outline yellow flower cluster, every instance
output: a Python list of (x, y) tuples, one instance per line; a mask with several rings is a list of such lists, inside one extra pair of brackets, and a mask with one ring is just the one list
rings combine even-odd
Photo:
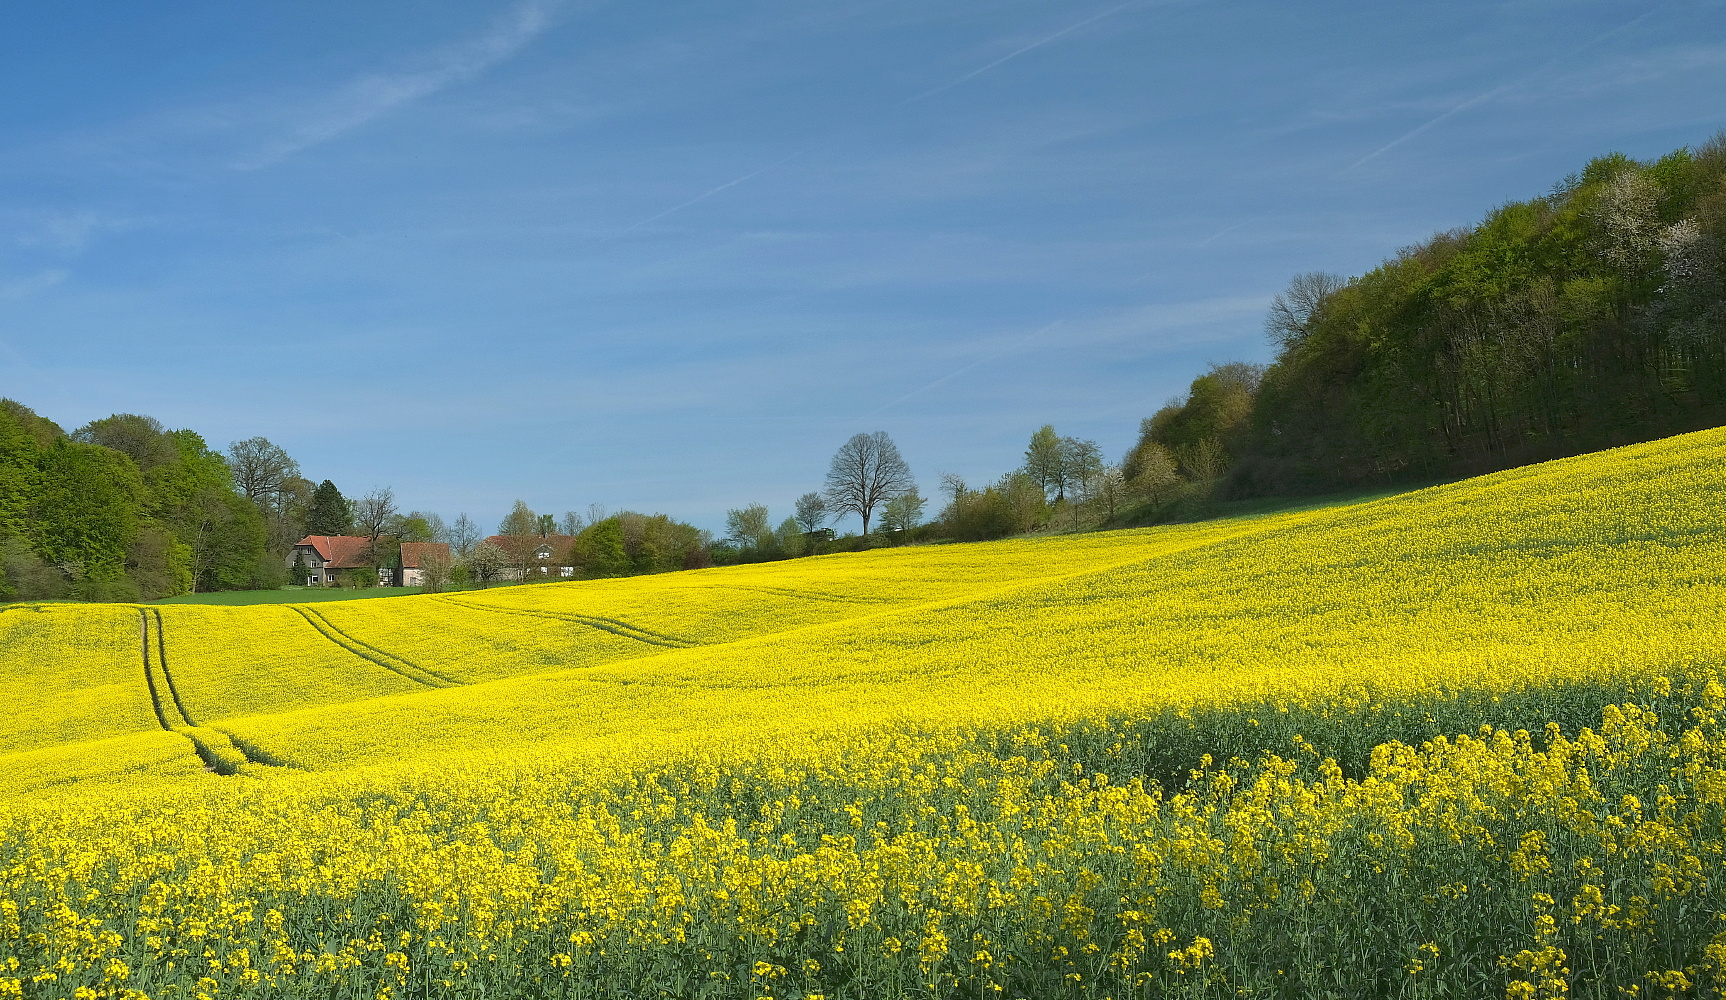
[(1726, 925), (1719, 916), (1726, 877), (1726, 743), (1720, 686), (1709, 685), (1688, 725), (1675, 733), (1640, 706), (1608, 706), (1598, 727), (1576, 733), (1492, 730), (1412, 746), (1381, 744), (1359, 778), (1303, 750), (1196, 770), (1182, 793), (1168, 794), (1143, 778), (1142, 731), (1059, 727), (889, 736), (839, 753), (747, 762), (709, 756), (602, 782), (559, 768), (498, 775), (448, 769), (236, 785), (161, 802), (139, 795), (13, 816), (0, 825), (0, 989), (24, 996), (300, 995), (485, 993), (621, 992), (664, 981), (672, 994), (843, 996), (1143, 993), (1310, 995), (1368, 973), (1461, 983), (1495, 975), (1511, 997), (1559, 996), (1573, 985), (1726, 984)]
[(1721, 727), (1721, 566), (1726, 558), (1726, 432), (1706, 432), (1365, 503), (1142, 531), (882, 551), (653, 577), (287, 608), (29, 606), (0, 612), (0, 675), (17, 694), (0, 711), (0, 998), (505, 995), (892, 996), (1354, 995), (1365, 981), (1398, 995), (1662, 995), (1726, 987), (1726, 734)]

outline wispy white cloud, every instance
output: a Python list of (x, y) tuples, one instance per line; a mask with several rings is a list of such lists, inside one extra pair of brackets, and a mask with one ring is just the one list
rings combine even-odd
[(84, 210), (75, 212), (51, 214), (40, 219), (17, 239), (20, 244), (27, 247), (50, 249), (67, 253), (79, 252), (86, 246), (95, 232), (104, 226), (102, 218), (92, 211)]
[(927, 90), (905, 100), (902, 104), (912, 104), (958, 86), (1007, 62), (1052, 42), (1074, 31), (1115, 14), (1128, 7), (1138, 5), (1142, 0), (1130, 0), (1073, 23), (1053, 33), (1040, 38), (965, 74), (949, 82)]
[(29, 298), (63, 283), (70, 275), (69, 271), (62, 269), (46, 269), (29, 276), (0, 283), (0, 301), (17, 301)]
[(1555, 69), (1564, 62), (1625, 32), (1668, 6), (1668, 2), (1662, 2), (1627, 21), (1548, 61), (1534, 70), (1517, 78), (1457, 103), (1441, 113), (1374, 150), (1348, 166), (1343, 173), (1351, 171), (1466, 111), (1514, 92)]
[(4, 213), (0, 227), (10, 231), (10, 241), (19, 247), (63, 259), (78, 256), (104, 234), (134, 229), (147, 224), (145, 219), (107, 213), (85, 208), (73, 210), (28, 209)]
[(1650, 82), (1697, 71), (1714, 69), (1726, 62), (1726, 44), (1669, 46), (1654, 52), (1636, 52), (1599, 62), (1566, 74), (1554, 75), (1544, 87), (1529, 90), (1530, 98), (1538, 100), (1569, 99), (1591, 96), (1596, 93), (1626, 89)]
[(1125, 341), (1142, 345), (1151, 353), (1169, 352), (1238, 338), (1246, 328), (1256, 336), (1260, 319), (1270, 304), (1272, 295), (1260, 295), (1226, 296), (1152, 304), (1129, 308), (1068, 324), (1062, 331), (1062, 341), (1068, 346), (1086, 345), (1092, 347)]
[(860, 422), (871, 419), (887, 410), (948, 382), (974, 369), (1026, 347), (1038, 339), (1049, 335), (1059, 328), (1062, 322), (1058, 320), (1040, 329), (1030, 332), (1012, 343), (993, 351), (887, 402), (852, 421)]
[(361, 127), (401, 107), (473, 78), (510, 58), (549, 28), (557, 5), (553, 0), (526, 0), (503, 14), (487, 33), (478, 38), (444, 48), (427, 56), (422, 68), (402, 72), (369, 74), (355, 79), (310, 108), (299, 123), (230, 164), (239, 171), (263, 168)]

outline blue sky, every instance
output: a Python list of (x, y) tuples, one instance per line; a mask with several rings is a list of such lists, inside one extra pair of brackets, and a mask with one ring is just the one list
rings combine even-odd
[(495, 524), (518, 496), (540, 511), (637, 508), (720, 528), (727, 508), (764, 501), (779, 519), (797, 495), (819, 487), (834, 448), (856, 431), (888, 430), (930, 494), (944, 471), (986, 481), (1019, 463), (1027, 437), (1044, 422), (1123, 453), (1139, 423), (1212, 361), (1269, 359), (1260, 326), (1267, 301), (1300, 270), (1358, 273), (1434, 231), (1471, 223), (1496, 203), (1537, 195), (1599, 153), (1657, 156), (1726, 127), (1726, 3), (1275, 4), (1180, 2), (788, 2), (660, 4), (470, 3), (7, 3), (0, 32), (0, 390), (69, 428), (112, 412), (141, 412), (201, 432), (215, 446), (261, 433), (351, 495), (389, 484), (406, 505)]

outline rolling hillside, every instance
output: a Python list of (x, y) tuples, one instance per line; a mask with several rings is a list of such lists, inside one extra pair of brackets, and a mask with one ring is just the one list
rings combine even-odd
[[(1726, 431), (1708, 431), (1346, 506), (1145, 530), (862, 553), (679, 574), (378, 601), (246, 607), (26, 606), (0, 611), (0, 772), (0, 873), (0, 995), (48, 996), (193, 987), (186, 963), (201, 949), (221, 990), (383, 996), (481, 989), (536, 995), (663, 982), (669, 995), (1067, 994), (1149, 988), (1312, 996), (1326, 972), (1297, 966), (1292, 925), (1359, 952), (1351, 976), (1420, 964), (1463, 991), (1556, 978), (1552, 947), (1589, 966), (1564, 981), (1623, 984), (1655, 971), (1702, 977), (1726, 860), (1711, 780), (1726, 758), (1709, 713), (1719, 709), (1726, 565)], [(1436, 872), (1474, 872), (1449, 913), (1381, 940), (1342, 929), (1334, 915), (1437, 893)], [(1591, 897), (1658, 922), (1663, 899), (1683, 897), (1658, 948), (1626, 917), (1577, 918), (1565, 951), (1532, 912)], [(1670, 835), (1633, 848), (1621, 831), (1658, 820)], [(1463, 933), (1483, 920), (1514, 923), (1503, 939)]]

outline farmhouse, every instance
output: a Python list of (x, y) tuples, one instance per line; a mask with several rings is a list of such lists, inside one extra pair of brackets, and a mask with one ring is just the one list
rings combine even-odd
[(399, 545), (400, 553), (398, 572), (398, 586), (421, 586), (425, 583), (423, 573), (426, 561), (433, 559), (441, 560), (447, 567), (451, 559), (449, 546), (445, 543), (423, 542), (404, 542)]
[(576, 575), (574, 555), (575, 537), (566, 534), (520, 536), (494, 535), (485, 540), (505, 553), (511, 564), (502, 574), (504, 579), (523, 579), (555, 577), (572, 578)]
[[(308, 535), (286, 554), (286, 565), (292, 571), (297, 561), (303, 561), (306, 570), (305, 585), (333, 585), (336, 581), (336, 572), (344, 570), (368, 570), (374, 568), (370, 548), (370, 539), (363, 536), (346, 536)], [(442, 543), (409, 543), (400, 543), (400, 556), (392, 561), (396, 564), (376, 567), (379, 586), (420, 586), (423, 582), (423, 565), (428, 558), (440, 558), (447, 562), (450, 558), (449, 545)]]

